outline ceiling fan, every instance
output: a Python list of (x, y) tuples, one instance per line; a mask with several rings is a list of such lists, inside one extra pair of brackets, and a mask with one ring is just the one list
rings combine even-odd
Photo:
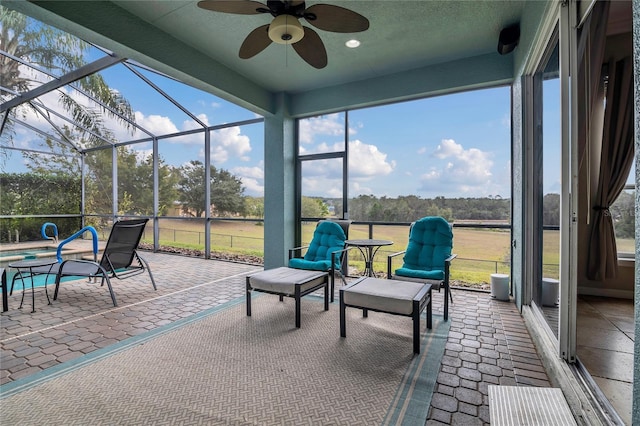
[(269, 13), (275, 18), (270, 23), (256, 28), (246, 37), (240, 48), (239, 57), (243, 59), (251, 58), (262, 51), (273, 42), (281, 44), (290, 44), (302, 59), (312, 66), (318, 69), (324, 68), (327, 64), (327, 55), (325, 47), (317, 32), (306, 26), (302, 26), (299, 20), (303, 18), (310, 24), (319, 29), (332, 32), (347, 33), (366, 31), (369, 27), (368, 19), (357, 13), (343, 7), (326, 4), (315, 4), (307, 8), (304, 1), (267, 0), (266, 4), (251, 0), (203, 0), (198, 2), (198, 7), (208, 10), (218, 12), (245, 15)]

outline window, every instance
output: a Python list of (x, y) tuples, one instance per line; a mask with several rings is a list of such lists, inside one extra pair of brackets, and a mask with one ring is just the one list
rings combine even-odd
[(619, 259), (633, 259), (635, 255), (635, 213), (634, 211), (636, 190), (634, 182), (635, 174), (635, 167), (631, 167), (627, 183), (615, 202), (610, 207), (611, 213), (615, 231), (617, 251)]

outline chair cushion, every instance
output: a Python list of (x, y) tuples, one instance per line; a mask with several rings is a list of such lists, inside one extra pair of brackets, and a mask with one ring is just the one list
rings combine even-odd
[(405, 268), (400, 268), (395, 271), (395, 275), (414, 278), (428, 279), (431, 280), (440, 280), (444, 279), (444, 271), (439, 269), (435, 270), (420, 270)]
[[(317, 226), (312, 240), (303, 259), (309, 262), (326, 262), (321, 264), (324, 269), (310, 268), (308, 263), (304, 269), (327, 270), (331, 267), (331, 253), (344, 249), (344, 242), (346, 238), (345, 234), (341, 226), (336, 223), (328, 221), (322, 221)], [(336, 262), (335, 266), (338, 270), (340, 267), (339, 256), (336, 256)], [(291, 267), (301, 267), (300, 264), (293, 266), (290, 264)], [(316, 267), (320, 268), (321, 266)]]
[[(404, 263), (401, 269), (404, 273), (406, 270), (423, 271), (428, 275), (433, 271), (438, 271), (442, 274), (441, 278), (444, 278), (445, 259), (451, 256), (453, 235), (450, 224), (443, 217), (425, 217), (415, 222), (411, 229), (409, 241), (406, 252), (403, 258)], [(438, 277), (429, 276), (423, 277), (433, 279)]]
[(331, 266), (331, 260), (326, 260), (310, 261), (303, 258), (294, 258), (289, 260), (288, 266), (291, 268), (320, 271), (328, 271)]

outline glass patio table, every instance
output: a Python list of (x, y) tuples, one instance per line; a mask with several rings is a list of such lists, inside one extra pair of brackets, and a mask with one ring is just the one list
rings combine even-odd
[(376, 254), (379, 249), (384, 246), (388, 246), (393, 244), (393, 241), (376, 239), (351, 239), (344, 242), (348, 246), (356, 247), (363, 255), (365, 262), (365, 267), (364, 274), (370, 277), (374, 276), (373, 265), (373, 261)]

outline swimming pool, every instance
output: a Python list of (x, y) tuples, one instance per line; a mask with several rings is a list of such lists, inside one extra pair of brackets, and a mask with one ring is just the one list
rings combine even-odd
[[(10, 257), (12, 261), (16, 260), (20, 260), (33, 259), (40, 257), (56, 257), (56, 250), (55, 246), (51, 246), (53, 247), (37, 248), (26, 250), (0, 250), (0, 259), (4, 260)], [(18, 259), (14, 259), (15, 256)]]
[[(46, 242), (32, 242), (12, 244), (3, 244), (0, 248), (0, 268), (5, 268), (7, 275), (7, 280), (9, 288), (16, 272), (16, 270), (8, 266), (10, 263), (23, 260), (47, 258), (56, 258), (57, 245)], [(79, 240), (71, 243), (64, 247), (61, 253), (63, 260), (85, 258), (93, 260), (93, 254), (91, 242)], [(46, 275), (39, 275), (34, 278), (34, 287), (41, 287), (45, 285)], [(16, 281), (14, 290), (22, 290), (22, 285), (20, 279)], [(55, 283), (55, 275), (50, 275), (48, 279), (48, 284)], [(28, 288), (31, 284), (30, 279), (27, 279), (25, 284)]]

